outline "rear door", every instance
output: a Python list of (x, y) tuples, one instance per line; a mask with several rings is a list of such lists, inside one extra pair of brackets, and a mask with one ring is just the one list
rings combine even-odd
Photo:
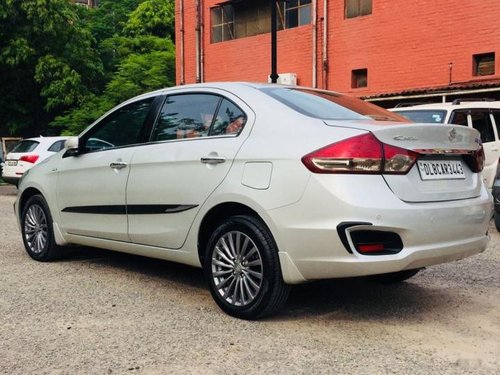
[[(176, 249), (183, 245), (191, 225), (202, 204), (224, 179), (232, 165), (235, 156), (249, 134), (254, 120), (254, 115), (250, 108), (238, 98), (228, 93), (216, 91), (186, 92), (167, 96), (151, 136), (151, 144), (138, 150), (133, 156), (127, 191), (129, 234), (132, 241), (136, 243)], [(238, 128), (237, 122), (245, 126)]]

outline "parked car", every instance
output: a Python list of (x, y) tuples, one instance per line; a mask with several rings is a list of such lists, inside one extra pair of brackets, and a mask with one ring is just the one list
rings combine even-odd
[(492, 203), (479, 174), (483, 167), (484, 155), (477, 129), (457, 126), (401, 123), (402, 117), (360, 100), (332, 92), (305, 88), (241, 83), (212, 83), (177, 87), (153, 92), (129, 100), (107, 113), (79, 136), (68, 140), (64, 150), (29, 171), (21, 180), (15, 208), (26, 250), (34, 260), (51, 261), (69, 244), (98, 247), (203, 267), (213, 299), (227, 314), (246, 319), (256, 319), (273, 313), (285, 303), (291, 285), (319, 279), (374, 275), (380, 281), (395, 282), (407, 279), (425, 267), (470, 256), (485, 250)]
[(494, 204), (494, 218), (496, 230), (500, 232), (500, 162), (497, 168), (496, 174), (494, 182), (492, 189), (492, 193)]
[(468, 101), (458, 99), (450, 103), (429, 104), (390, 109), (392, 111), (409, 119), (415, 122), (426, 122), (440, 124), (453, 124), (467, 126), (477, 129), (480, 133), (485, 153), (485, 165), (482, 175), (489, 190), (491, 191), (493, 184), (500, 155), (500, 101)]
[(69, 137), (40, 137), (21, 140), (6, 156), (2, 173), (2, 179), (6, 182), (12, 184), (17, 185), (21, 177), (26, 171), (50, 156), (51, 156), (63, 149), (65, 140)]

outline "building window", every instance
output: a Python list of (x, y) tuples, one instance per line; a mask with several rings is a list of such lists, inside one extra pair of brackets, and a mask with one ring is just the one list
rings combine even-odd
[(486, 53), (484, 54), (479, 54), (473, 55), (473, 76), (480, 76), (495, 75), (495, 53)]
[(284, 3), (284, 16), (285, 20), (284, 24), (284, 28), (292, 28), (311, 23), (311, 0), (289, 0)]
[(372, 0), (345, 0), (345, 18), (352, 18), (360, 16), (368, 15), (372, 13)]
[(235, 39), (234, 26), (234, 11), (232, 5), (225, 5), (217, 7), (211, 9), (211, 20), (212, 32), (211, 39), (212, 43), (222, 42), (223, 41)]
[[(252, 36), (270, 32), (271, 26), (271, 8), (269, 0), (253, 0), (251, 1), (234, 1), (229, 4), (221, 5), (211, 9), (211, 42), (215, 43), (240, 38)], [(297, 27), (311, 23), (312, 17), (312, 0), (289, 0), (285, 1), (277, 1), (277, 26), (278, 30)]]
[(359, 69), (357, 70), (353, 70), (352, 73), (352, 78), (351, 87), (354, 88), (362, 88), (367, 87), (367, 69)]

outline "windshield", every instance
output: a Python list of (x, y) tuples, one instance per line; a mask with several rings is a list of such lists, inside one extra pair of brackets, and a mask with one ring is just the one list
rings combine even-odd
[(289, 107), (305, 115), (316, 118), (327, 120), (366, 120), (407, 122), (409, 121), (403, 117), (372, 104), (350, 96), (339, 94), (339, 93), (299, 88), (267, 87), (260, 90)]
[(403, 110), (394, 112), (408, 119), (413, 122), (432, 123), (444, 123), (446, 115), (446, 111), (442, 110), (420, 110)]

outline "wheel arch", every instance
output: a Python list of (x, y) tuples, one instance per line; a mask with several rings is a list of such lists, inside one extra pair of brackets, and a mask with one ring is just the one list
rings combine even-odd
[(26, 203), (32, 196), (37, 195), (43, 195), (39, 190), (33, 187), (28, 187), (30, 188), (25, 189), (22, 194), (19, 200), (19, 209), (18, 213), (19, 217), (21, 217), (24, 207)]
[(211, 235), (217, 226), (226, 218), (237, 215), (249, 215), (258, 218), (269, 230), (269, 228), (264, 219), (252, 208), (244, 204), (236, 202), (223, 202), (213, 207), (206, 213), (201, 222), (198, 233), (198, 254), (201, 264), (203, 264), (204, 253), (206, 245)]

